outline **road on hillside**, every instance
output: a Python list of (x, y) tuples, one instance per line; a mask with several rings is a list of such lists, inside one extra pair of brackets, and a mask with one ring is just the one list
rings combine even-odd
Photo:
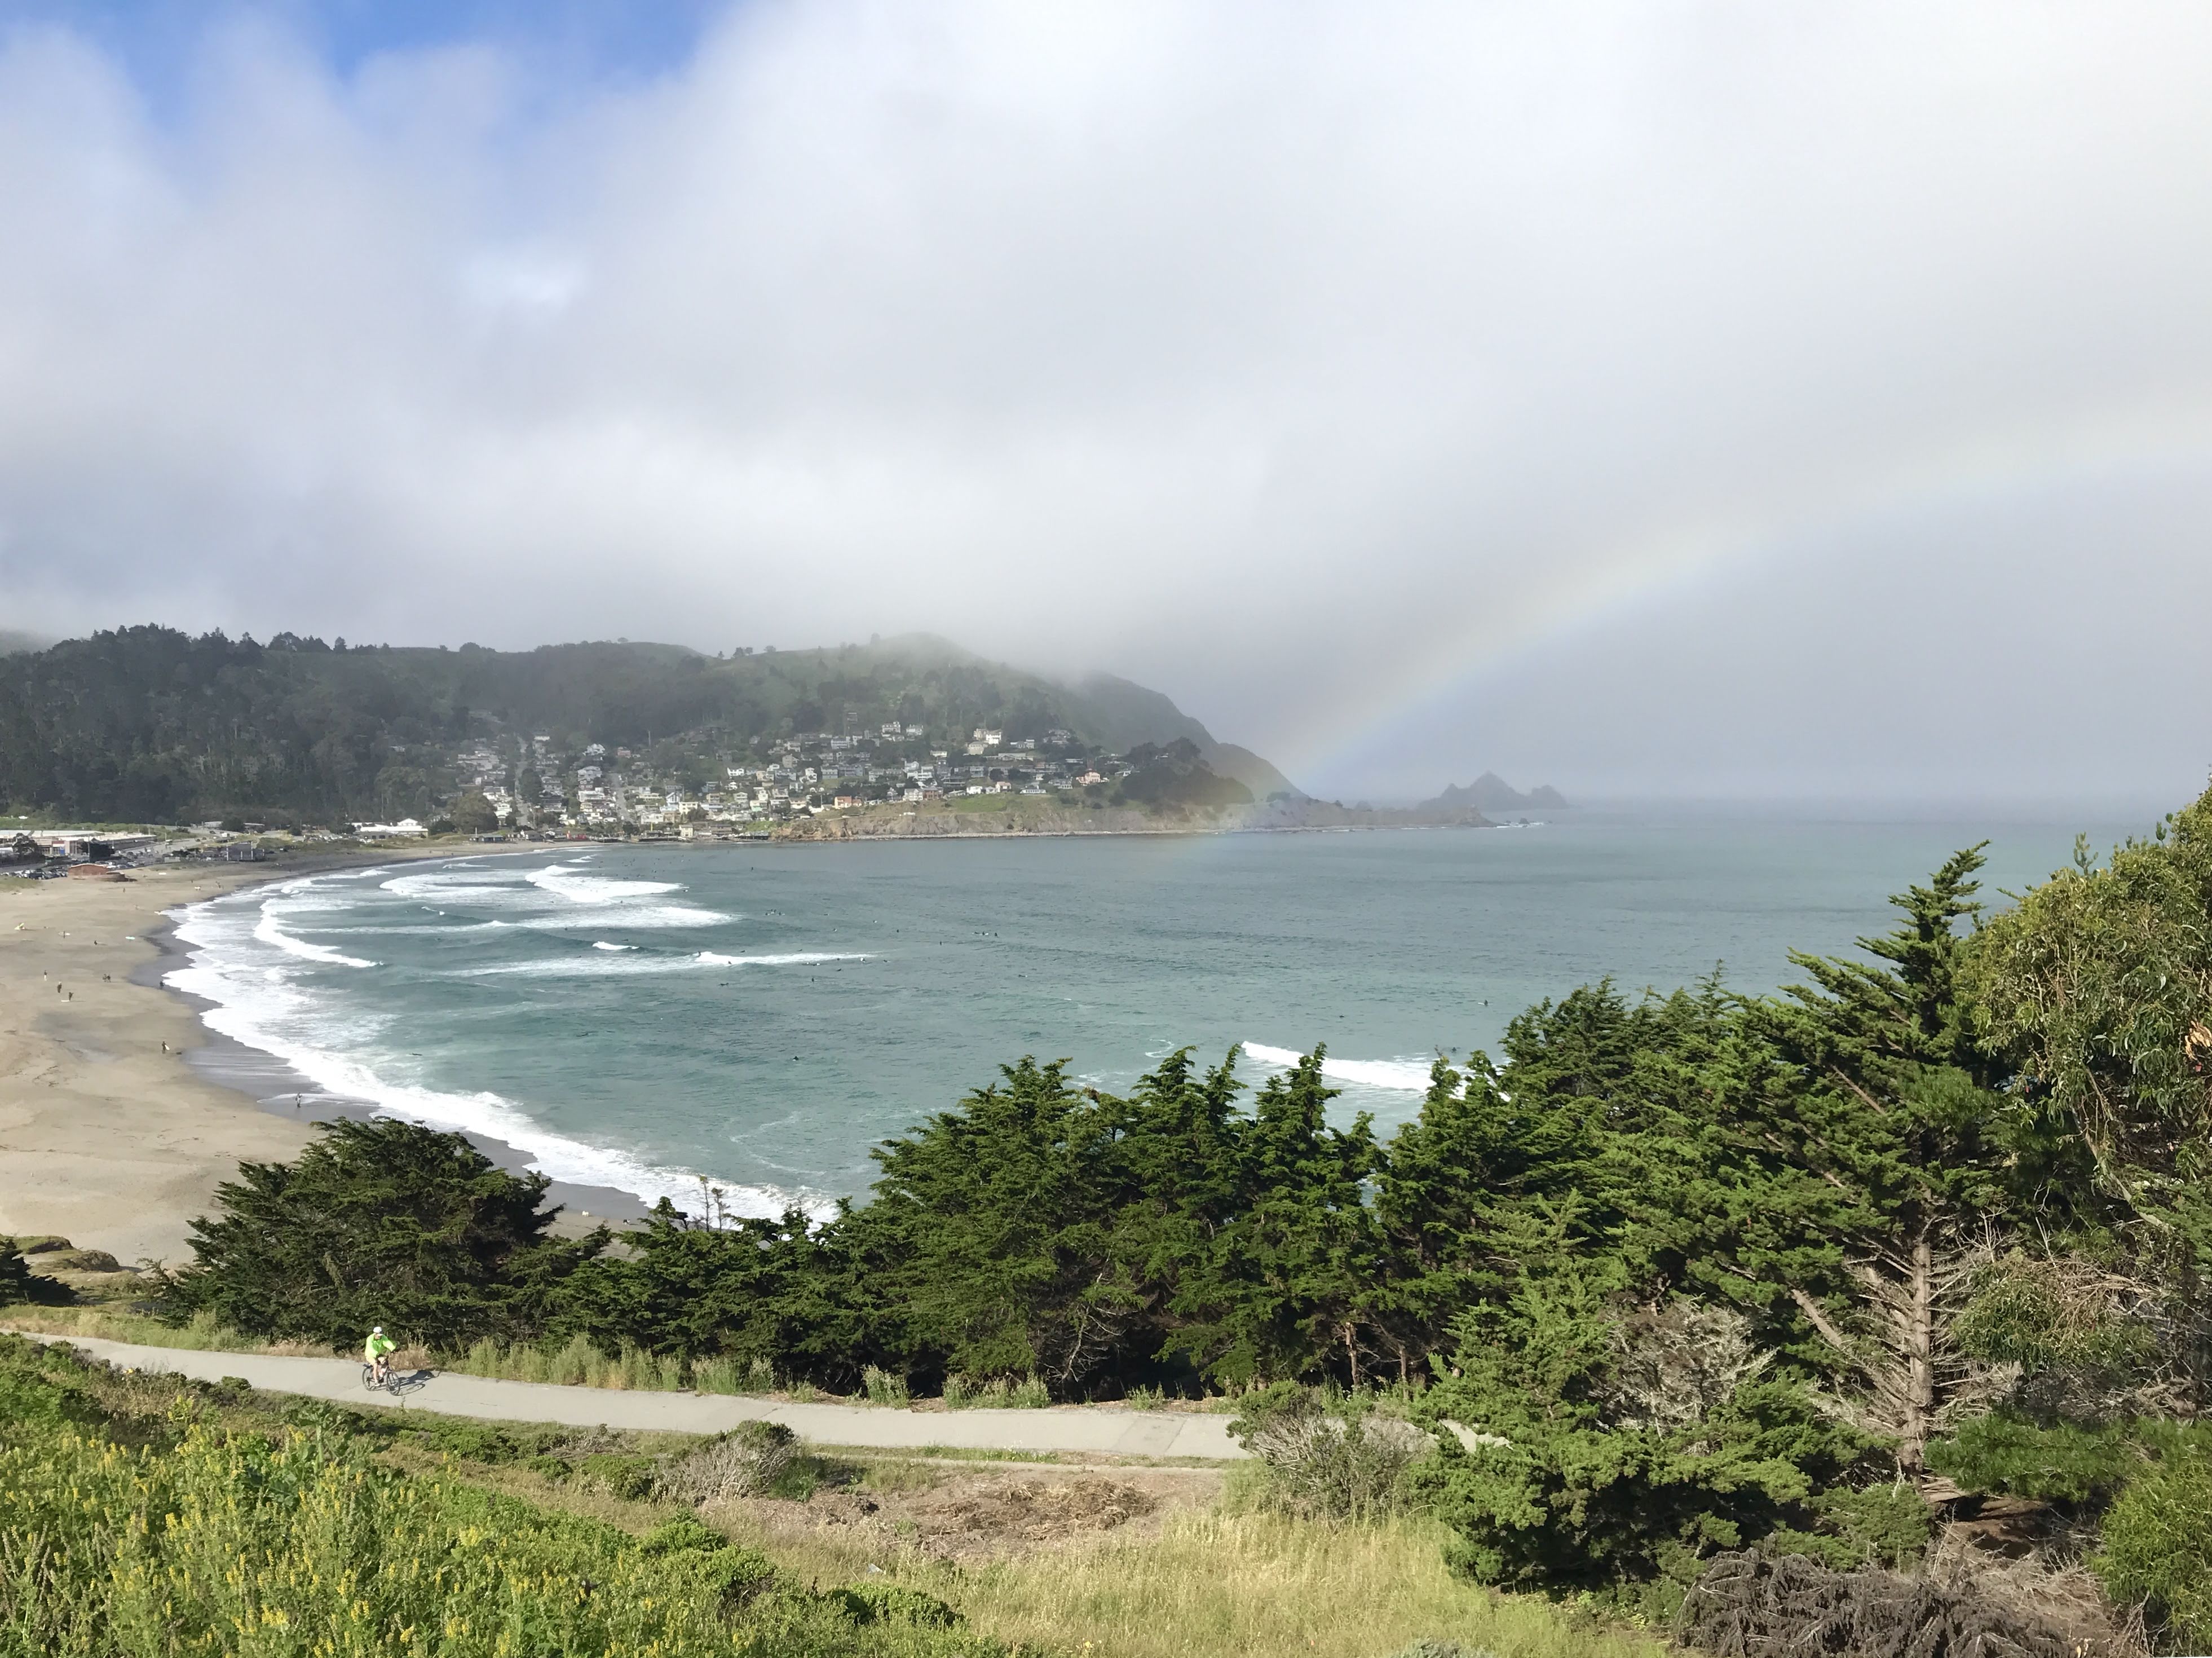
[(238, 1376), (258, 1388), (364, 1406), (508, 1421), (715, 1435), (750, 1418), (777, 1422), (816, 1443), (886, 1449), (950, 1448), (1230, 1461), (1245, 1457), (1220, 1415), (1096, 1406), (926, 1411), (685, 1393), (621, 1390), (492, 1380), (450, 1372), (432, 1373), (397, 1397), (363, 1388), (358, 1361), (160, 1348), (82, 1337), (40, 1336), (33, 1339), (66, 1345), (118, 1367), (213, 1381)]

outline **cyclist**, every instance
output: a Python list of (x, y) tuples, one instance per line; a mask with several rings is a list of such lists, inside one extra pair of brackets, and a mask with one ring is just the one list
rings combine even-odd
[(371, 1371), (371, 1386), (381, 1387), (388, 1385), (391, 1375), (390, 1355), (395, 1349), (396, 1344), (386, 1335), (382, 1325), (375, 1326), (365, 1342), (365, 1357)]

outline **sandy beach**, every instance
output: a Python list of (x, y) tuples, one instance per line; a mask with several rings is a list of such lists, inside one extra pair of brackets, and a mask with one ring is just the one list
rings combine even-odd
[[(447, 845), (295, 858), (255, 865), (165, 865), (131, 872), (126, 881), (0, 879), (0, 1235), (58, 1234), (130, 1264), (152, 1258), (174, 1266), (189, 1259), (188, 1223), (210, 1208), (216, 1185), (234, 1176), (240, 1161), (289, 1160), (309, 1140), (313, 1122), (263, 1109), (256, 1096), (283, 1067), (258, 1055), (206, 1030), (191, 1000), (160, 987), (160, 975), (185, 958), (153, 943), (173, 909), (240, 889), (343, 865), (454, 857), (459, 849)], [(630, 1193), (556, 1182), (548, 1200), (566, 1206), (556, 1230), (571, 1235), (645, 1212)], [(520, 1171), (529, 1157), (494, 1139), (471, 1137), (500, 1166)], [(369, 1109), (325, 1099), (316, 1114), (368, 1116)]]
[(185, 1259), (187, 1222), (208, 1209), (216, 1183), (233, 1175), (240, 1159), (289, 1159), (305, 1144), (307, 1128), (261, 1112), (251, 1100), (198, 1078), (183, 1056), (208, 1038), (193, 1011), (179, 996), (131, 980), (158, 952), (147, 938), (170, 908), (271, 878), (270, 865), (176, 866), (134, 871), (125, 882), (0, 880), (0, 1234), (58, 1233), (125, 1260)]

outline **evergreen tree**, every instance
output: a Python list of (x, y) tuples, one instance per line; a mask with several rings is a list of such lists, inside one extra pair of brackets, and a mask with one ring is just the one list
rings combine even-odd
[(900, 1362), (897, 1314), (870, 1292), (866, 1275), (857, 1271), (848, 1247), (849, 1222), (817, 1229), (796, 1209), (778, 1218), (693, 1218), (663, 1199), (649, 1216), (623, 1233), (624, 1254), (599, 1256), (584, 1264), (564, 1286), (549, 1333), (556, 1340), (580, 1333), (604, 1352), (629, 1345), (694, 1360), (727, 1356), (749, 1367), (757, 1359), (785, 1374), (850, 1386), (867, 1363)]
[(325, 1123), (295, 1163), (241, 1163), (240, 1179), (217, 1187), (218, 1214), (191, 1224), (192, 1263), (167, 1279), (164, 1299), (178, 1317), (204, 1311), (246, 1334), (350, 1345), (378, 1323), (402, 1337), (453, 1350), (483, 1336), (528, 1340), (540, 1333), (561, 1284), (609, 1239), (603, 1227), (579, 1242), (562, 1242), (547, 1236), (558, 1211), (540, 1207), (549, 1181), (539, 1174), (520, 1177), (501, 1170), (462, 1137), (394, 1120)]
[(1175, 1339), (1209, 1376), (1224, 1382), (1299, 1379), (1330, 1371), (1357, 1385), (1370, 1377), (1376, 1352), (1372, 1332), (1380, 1314), (1383, 1251), (1363, 1189), (1378, 1159), (1370, 1118), (1363, 1113), (1347, 1132), (1327, 1123), (1327, 1103), (1339, 1093), (1322, 1081), (1323, 1050), (1318, 1048), (1286, 1073), (1272, 1076), (1255, 1096), (1252, 1118), (1240, 1136), (1238, 1212), (1216, 1233), (1204, 1267), (1188, 1279), (1174, 1307), (1188, 1321)]
[(1967, 942), (1957, 923), (1974, 916), (1978, 847), (1954, 853), (1929, 881), (1892, 900), (1905, 917), (1892, 933), (1858, 941), (1873, 962), (1793, 955), (1814, 981), (1746, 1006), (1743, 1040), (1716, 1060), (1701, 1177), (1715, 1198), (1696, 1218), (1704, 1236), (1680, 1245), (1692, 1280), (1771, 1316), (1792, 1305), (1807, 1327), (1797, 1351), (1838, 1377), (1869, 1428), (1894, 1441), (1899, 1470), (1918, 1475), (1937, 1414), (1964, 1369), (1949, 1328), (1966, 1288), (1966, 1248), (2008, 1209), (2014, 1157), (1999, 1073), (1978, 1049), (1960, 988)]
[(886, 1143), (875, 1154), (882, 1169), (872, 1202), (849, 1222), (883, 1299), (902, 1309), (910, 1369), (917, 1374), (1042, 1375), (1060, 1391), (1079, 1391), (1119, 1354), (1139, 1298), (1110, 1246), (1120, 1153), (1109, 1111), (1066, 1082), (1064, 1061), (1041, 1066), (1027, 1059), (1002, 1071), (1003, 1082), (972, 1093), (957, 1112), (938, 1114), (921, 1131)]

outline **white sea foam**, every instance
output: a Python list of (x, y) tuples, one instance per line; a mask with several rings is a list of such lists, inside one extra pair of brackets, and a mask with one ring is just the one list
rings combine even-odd
[(732, 956), (702, 951), (694, 959), (698, 964), (714, 966), (779, 966), (865, 961), (873, 958), (865, 954), (817, 952), (799, 952), (745, 956)]
[[(1356, 1060), (1325, 1055), (1322, 1072), (1328, 1080), (1389, 1091), (1425, 1092), (1428, 1087), (1432, 1060)], [(1291, 1049), (1249, 1042), (1243, 1045), (1243, 1052), (1253, 1060), (1269, 1066), (1287, 1068), (1297, 1065), (1304, 1056)]]
[(651, 902), (683, 890), (680, 884), (623, 880), (583, 873), (570, 865), (555, 864), (536, 871), (470, 867), (399, 874), (382, 883), (382, 889), (398, 896), (459, 909), (501, 912), (514, 918), (507, 923), (561, 932), (580, 926), (644, 931), (723, 926), (737, 918), (727, 914), (686, 904)]
[(583, 873), (573, 866), (556, 864), (525, 873), (525, 879), (538, 889), (577, 904), (597, 906), (681, 890), (680, 884), (623, 880)]
[(538, 930), (565, 932), (582, 924), (592, 926), (649, 930), (702, 927), (722, 925), (735, 919), (727, 914), (682, 905), (609, 907), (582, 917), (545, 914), (526, 919), (522, 925)]
[(302, 939), (283, 931), (279, 921), (279, 907), (276, 899), (264, 902), (252, 935), (255, 938), (295, 957), (356, 969), (369, 969), (376, 964), (370, 961), (346, 955), (331, 947)]
[(452, 976), (464, 978), (518, 976), (529, 977), (579, 977), (678, 974), (702, 969), (755, 966), (788, 966), (868, 960), (867, 955), (812, 952), (737, 956), (705, 952), (692, 954), (647, 954), (629, 946), (599, 942), (592, 946), (597, 955), (566, 956), (455, 970)]
[[(532, 1168), (563, 1182), (609, 1187), (696, 1207), (701, 1175), (688, 1169), (657, 1165), (621, 1149), (592, 1145), (544, 1127), (520, 1103), (493, 1092), (441, 1090), (397, 1081), (380, 1072), (379, 1041), (392, 1035), (389, 1016), (364, 1016), (356, 1005), (311, 983), (308, 963), (331, 959), (275, 925), (265, 896), (258, 902), (233, 898), (196, 904), (183, 910), (174, 936), (191, 948), (188, 965), (167, 974), (165, 983), (211, 1004), (202, 1017), (211, 1029), (276, 1058), (328, 1094), (363, 1102), (383, 1114), (501, 1140), (525, 1153)], [(828, 1207), (799, 1193), (720, 1181), (732, 1213), (772, 1217), (796, 1203), (823, 1214)], [(278, 890), (288, 898), (304, 895), (316, 878)], [(675, 958), (679, 968), (695, 965), (695, 957)]]

